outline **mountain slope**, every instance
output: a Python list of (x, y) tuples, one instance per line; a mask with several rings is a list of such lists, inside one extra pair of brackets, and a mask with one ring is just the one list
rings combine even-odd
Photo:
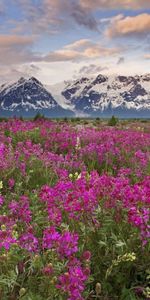
[(108, 116), (114, 113), (119, 116), (124, 117), (132, 116), (135, 117), (150, 117), (150, 74), (143, 75), (139, 76), (105, 76), (100, 74), (94, 78), (90, 78), (84, 77), (78, 80), (72, 81), (66, 84), (66, 85), (61, 93), (61, 96), (70, 103), (76, 112), (82, 112), (94, 116), (102, 115), (103, 116)]
[(108, 117), (114, 114), (119, 117), (150, 117), (150, 74), (131, 76), (105, 76), (100, 74), (94, 78), (88, 77), (83, 77), (77, 80), (65, 82), (51, 86), (45, 86), (34, 77), (27, 79), (21, 78), (15, 83), (9, 85), (5, 84), (0, 87), (0, 116), (14, 116), (12, 115), (21, 116), (19, 115), (30, 117), (34, 116), (38, 111), (48, 117), (70, 117), (75, 115), (82, 116), (90, 116), (95, 117), (97, 116)]
[(32, 77), (28, 79), (20, 78), (17, 82), (10, 85), (5, 85), (1, 86), (0, 91), (0, 114), (4, 116), (16, 115), (31, 116), (35, 115), (38, 111), (46, 116), (50, 116), (55, 117), (60, 116), (69, 116), (74, 114), (68, 110), (61, 107), (56, 101), (53, 97), (50, 92), (48, 92), (42, 84), (36, 78)]

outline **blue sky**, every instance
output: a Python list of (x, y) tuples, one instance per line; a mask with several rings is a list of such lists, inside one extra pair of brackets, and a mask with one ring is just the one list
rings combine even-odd
[(150, 72), (150, 0), (55, 0), (0, 0), (0, 62), (1, 68), (0, 83), (8, 81), (16, 80), (21, 76), (35, 76), (44, 83), (51, 84), (81, 76), (89, 75), (94, 76), (98, 73), (113, 74), (127, 74), (132, 75)]

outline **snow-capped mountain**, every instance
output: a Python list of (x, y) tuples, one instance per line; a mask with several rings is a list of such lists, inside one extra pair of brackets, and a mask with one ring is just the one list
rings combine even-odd
[(60, 84), (56, 84), (53, 86), (44, 85), (34, 77), (27, 79), (21, 78), (15, 83), (2, 85), (0, 88), (0, 116), (14, 116), (12, 115), (21, 116), (34, 116), (38, 111), (42, 113), (46, 116), (52, 117), (77, 116), (91, 116), (95, 117), (97, 116), (108, 117), (114, 114), (119, 117), (150, 117), (150, 74), (131, 76), (107, 76), (100, 74), (95, 77), (83, 77), (77, 80), (68, 81)]
[(5, 116), (17, 115), (30, 116), (34, 115), (38, 112), (43, 113), (47, 116), (57, 117), (58, 116), (65, 116), (72, 115), (73, 113), (63, 108), (58, 104), (49, 91), (47, 91), (40, 81), (33, 77), (29, 78), (30, 79), (21, 78), (15, 83), (9, 85), (5, 84), (0, 87), (0, 115)]
[(150, 117), (150, 74), (131, 76), (105, 76), (100, 74), (94, 78), (83, 77), (78, 80), (68, 82), (64, 88), (61, 92), (61, 97), (63, 96), (73, 107), (74, 111), (79, 112), (83, 112), (90, 115), (95, 116), (108, 116), (113, 114), (117, 115), (121, 117)]

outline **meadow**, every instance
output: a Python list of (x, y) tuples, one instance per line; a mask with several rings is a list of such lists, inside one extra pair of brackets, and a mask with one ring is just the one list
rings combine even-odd
[(0, 122), (0, 300), (90, 300), (94, 299), (111, 300), (119, 299), (124, 300), (150, 299), (150, 122), (134, 122), (124, 121), (115, 126), (109, 126), (106, 122), (102, 123), (101, 120), (76, 122), (38, 119), (33, 121), (12, 119)]

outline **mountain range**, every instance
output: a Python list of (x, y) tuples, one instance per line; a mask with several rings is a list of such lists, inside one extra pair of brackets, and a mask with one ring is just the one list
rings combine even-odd
[(131, 76), (108, 76), (100, 74), (94, 77), (84, 77), (54, 85), (44, 85), (34, 77), (26, 79), (21, 77), (17, 82), (9, 84), (4, 84), (0, 86), (0, 116), (18, 116), (31, 117), (35, 115), (39, 112), (48, 117), (68, 117), (79, 116), (102, 117), (109, 117), (113, 114), (119, 117), (150, 117), (150, 74)]

